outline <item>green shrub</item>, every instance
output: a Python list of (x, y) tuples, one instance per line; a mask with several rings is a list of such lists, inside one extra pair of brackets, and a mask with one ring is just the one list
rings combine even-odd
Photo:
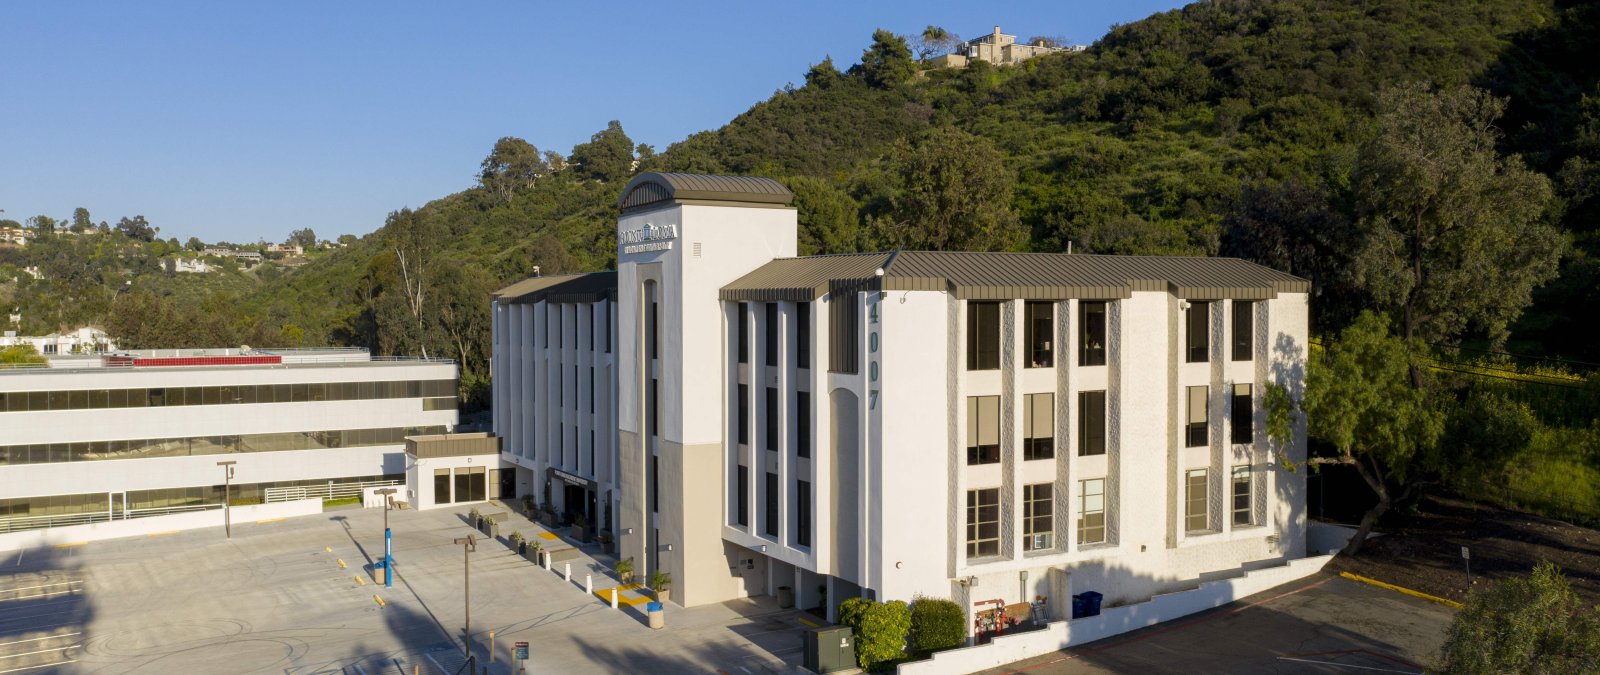
[(1527, 579), (1515, 578), (1497, 583), (1488, 590), (1473, 592), (1449, 628), (1438, 670), (1445, 673), (1475, 674), (1502, 673), (1568, 673), (1593, 672), (1600, 667), (1600, 611), (1586, 605), (1578, 598), (1556, 566), (1548, 562), (1540, 562)]
[(913, 648), (921, 652), (931, 652), (961, 646), (966, 642), (966, 620), (960, 605), (950, 600), (933, 598), (917, 597), (910, 608), (910, 637)]
[(907, 657), (906, 640), (911, 624), (911, 613), (906, 603), (897, 600), (884, 604), (861, 598), (850, 598), (839, 605), (840, 624), (850, 626), (856, 641), (856, 652), (859, 666), (866, 671), (882, 670)]

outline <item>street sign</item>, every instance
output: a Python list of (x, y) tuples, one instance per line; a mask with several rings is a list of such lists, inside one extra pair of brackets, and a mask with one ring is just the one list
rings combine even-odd
[(515, 658), (518, 660), (529, 660), (529, 643), (524, 641), (515, 642)]
[(1470, 549), (1466, 546), (1461, 546), (1461, 557), (1464, 559), (1470, 559)]

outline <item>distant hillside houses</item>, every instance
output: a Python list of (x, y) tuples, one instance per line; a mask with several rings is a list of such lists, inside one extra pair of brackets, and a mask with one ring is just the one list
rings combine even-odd
[[(85, 326), (73, 330), (41, 336), (19, 336), (16, 331), (6, 331), (0, 335), (0, 348), (18, 345), (31, 345), (41, 355), (103, 353), (116, 351), (117, 347), (113, 338), (100, 328), (91, 326)], [(20, 321), (20, 315), (13, 314), (13, 323)]]
[(0, 227), (0, 244), (13, 244), (19, 246), (26, 246), (34, 236), (34, 233), (24, 228), (7, 226), (5, 227)]
[(221, 269), (198, 258), (171, 257), (173, 271), (177, 273), (210, 273)]
[(1064, 52), (1069, 53), (1083, 51), (1087, 47), (1083, 45), (1054, 45), (1044, 39), (1037, 39), (1031, 44), (1018, 43), (1015, 35), (1003, 34), (997, 24), (991, 33), (965, 42), (954, 52), (931, 59), (927, 62), (934, 67), (947, 68), (964, 68), (970, 61), (979, 60), (998, 65), (1013, 65), (1041, 55)]
[(304, 248), (298, 244), (289, 244), (269, 244), (266, 248), (267, 252), (272, 253), (279, 253), (297, 255), (304, 255)]
[(223, 247), (210, 246), (202, 249), (201, 256), (212, 256), (226, 258), (232, 258), (245, 261), (247, 264), (251, 264), (261, 262), (263, 258), (262, 254), (257, 251), (249, 251)]

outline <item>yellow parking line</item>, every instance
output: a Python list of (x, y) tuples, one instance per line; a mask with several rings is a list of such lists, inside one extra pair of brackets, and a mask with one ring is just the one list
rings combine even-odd
[(55, 544), (55, 548), (64, 548), (75, 547), (84, 545), (89, 542), (74, 542), (70, 543)]
[(256, 521), (257, 524), (265, 524), (278, 522), (285, 521), (285, 518), (276, 518), (261, 520)]
[(806, 626), (814, 628), (819, 627), (819, 624), (813, 622), (806, 619), (802, 617), (797, 617), (798, 621)]
[(541, 532), (538, 536), (544, 539), (551, 540), (558, 540), (559, 536), (555, 534), (548, 532)]
[(386, 606), (385, 601), (378, 595), (374, 594), (373, 597), (376, 602), (381, 608)]
[(150, 533), (146, 535), (152, 537), (162, 536), (176, 534), (179, 532), (177, 531), (166, 531), (162, 532)]
[(1455, 601), (1387, 583), (1347, 572), (1341, 572), (1341, 576), (1348, 579), (1395, 591), (1408, 595), (1440, 604), (1456, 609), (1462, 609), (1464, 605)]
[(363, 578), (358, 575), (353, 577), (361, 586), (367, 585)]

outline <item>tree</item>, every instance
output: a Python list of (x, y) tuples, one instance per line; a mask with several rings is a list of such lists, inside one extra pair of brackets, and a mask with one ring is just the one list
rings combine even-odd
[(1318, 464), (1340, 464), (1353, 466), (1379, 499), (1365, 515), (1344, 551), (1354, 556), (1378, 519), (1396, 502), (1408, 499), (1437, 459), (1434, 451), (1443, 428), (1443, 415), (1436, 409), (1426, 387), (1413, 387), (1409, 375), (1413, 361), (1426, 353), (1424, 344), (1390, 335), (1386, 316), (1366, 311), (1327, 345), (1321, 358), (1309, 359), (1303, 405), (1311, 435), (1332, 444), (1338, 456), (1309, 460)]
[(1026, 234), (1010, 206), (1014, 179), (994, 142), (947, 125), (928, 130), (909, 141), (898, 141), (880, 163), (876, 173), (859, 185), (880, 247), (935, 250), (989, 251), (1017, 249), (1025, 242)]
[(337, 239), (337, 243), (345, 247), (355, 244), (358, 240), (357, 236), (350, 234), (340, 234)]
[(884, 29), (874, 31), (872, 44), (864, 51), (859, 65), (860, 73), (868, 84), (880, 88), (891, 88), (907, 81), (915, 74), (917, 67), (905, 38)]
[(549, 168), (542, 158), (539, 150), (532, 144), (522, 139), (508, 136), (498, 140), (489, 155), (483, 160), (478, 178), (481, 185), (501, 202), (508, 201), (515, 192), (532, 187), (536, 181), (547, 173)]
[(38, 215), (29, 219), (29, 226), (34, 230), (36, 237), (41, 238), (52, 236), (55, 232), (58, 221), (48, 216), (42, 215)]
[(805, 75), (806, 86), (824, 89), (832, 86), (839, 82), (842, 77), (830, 56), (819, 63), (811, 66)]
[(185, 247), (192, 251), (199, 252), (205, 248), (205, 244), (196, 237), (191, 236), (185, 244)]
[(1546, 560), (1537, 564), (1527, 578), (1513, 578), (1498, 582), (1489, 589), (1471, 592), (1464, 607), (1452, 621), (1437, 669), (1441, 673), (1469, 675), (1508, 673), (1585, 673), (1600, 670), (1600, 612), (1576, 595), (1558, 567)]
[(307, 251), (315, 248), (317, 242), (317, 238), (313, 229), (308, 227), (292, 231), (288, 238), (287, 243), (300, 246)]
[(856, 641), (856, 653), (860, 669), (867, 671), (878, 670), (906, 656), (905, 647), (911, 624), (911, 613), (906, 603), (898, 600), (882, 603), (863, 598), (850, 598), (841, 603), (838, 610), (839, 624), (851, 627)]
[(618, 120), (608, 122), (607, 128), (593, 135), (590, 142), (574, 146), (568, 160), (583, 177), (606, 182), (624, 179), (632, 176), (635, 145), (623, 130)]
[(158, 231), (150, 225), (143, 215), (138, 215), (133, 218), (123, 217), (115, 227), (116, 231), (135, 241), (150, 242), (154, 241)]
[(798, 220), (798, 248), (801, 255), (848, 253), (859, 251), (861, 237), (857, 204), (845, 191), (824, 180), (810, 177), (792, 177), (784, 181), (794, 194)]
[(919, 60), (925, 60), (931, 57), (949, 53), (962, 43), (957, 35), (937, 26), (928, 25), (921, 34), (919, 38), (917, 51)]
[(1507, 104), (1482, 90), (1464, 86), (1440, 92), (1415, 84), (1388, 90), (1381, 95), (1377, 134), (1363, 147), (1355, 179), (1362, 242), (1351, 266), (1356, 282), (1383, 307), (1398, 314), (1405, 337), (1434, 341), (1451, 341), (1471, 326), (1483, 330), (1497, 346), (1507, 338), (1509, 325), (1531, 301), (1531, 291), (1553, 277), (1567, 240), (1546, 221), (1552, 190), (1547, 178), (1526, 168), (1520, 158), (1499, 156), (1494, 145), (1500, 136), (1494, 125)]
[(94, 228), (94, 224), (90, 216), (90, 212), (86, 208), (78, 207), (74, 211), (70, 228), (72, 232), (79, 233), (84, 233)]
[(36, 348), (31, 344), (23, 343), (0, 348), (0, 365), (42, 364), (49, 362), (46, 358), (38, 354)]

